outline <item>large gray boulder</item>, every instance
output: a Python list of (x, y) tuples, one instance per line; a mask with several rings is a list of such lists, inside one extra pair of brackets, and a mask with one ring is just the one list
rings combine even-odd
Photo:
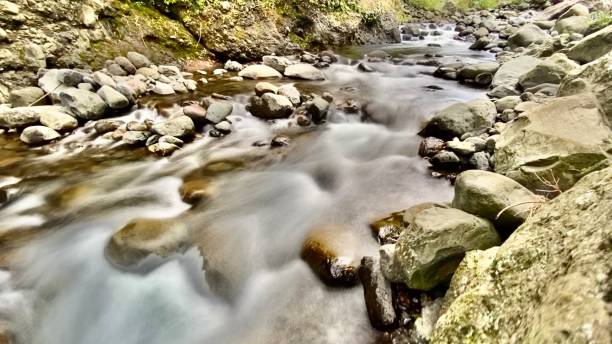
[(612, 52), (611, 52), (585, 65), (571, 73), (564, 79), (559, 88), (558, 92), (558, 96), (565, 96), (584, 93), (592, 93), (596, 96), (606, 115), (609, 124), (612, 124), (612, 72)]
[(496, 73), (500, 66), (500, 64), (491, 60), (490, 62), (486, 62), (475, 64), (465, 66), (459, 70), (459, 78), (463, 80), (467, 79), (474, 80), (477, 76), (481, 74), (486, 73), (493, 75)]
[(444, 138), (460, 137), (465, 133), (488, 129), (493, 125), (497, 112), (495, 106), (490, 100), (484, 99), (479, 99), (464, 103), (456, 103), (435, 114), (429, 122), (424, 130), (429, 135)]
[(533, 24), (526, 24), (518, 29), (515, 33), (510, 36), (508, 40), (508, 44), (512, 47), (527, 47), (533, 43), (541, 42), (549, 38), (550, 36), (547, 32), (541, 29), (537, 26)]
[(396, 254), (395, 261), (401, 269), (401, 280), (395, 282), (402, 282), (412, 289), (425, 290), (430, 290), (442, 282), (448, 280), (455, 270), (466, 252), (475, 249), (487, 249), (500, 243), (500, 238), (490, 221), (480, 218), (457, 209), (433, 207), (422, 211), (417, 214), (413, 222), (401, 235), (396, 245)]
[(163, 122), (154, 124), (152, 127), (152, 131), (162, 136), (186, 137), (193, 134), (195, 127), (193, 120), (187, 116), (183, 115), (172, 119), (167, 120)]
[(492, 82), (492, 88), (503, 86), (513, 90), (515, 89), (518, 83), (520, 76), (528, 72), (542, 61), (532, 56), (524, 55), (503, 63), (494, 76)]
[(244, 78), (253, 79), (279, 78), (283, 76), (275, 69), (271, 67), (264, 65), (250, 65), (245, 68), (237, 75)]
[(87, 120), (99, 119), (103, 117), (109, 109), (103, 99), (98, 94), (85, 90), (74, 88), (65, 89), (60, 95), (61, 105), (69, 109), (74, 114), (80, 118)]
[(543, 206), (536, 214), (520, 227), (497, 250), (493, 249), (468, 254), (454, 275), (442, 308), (443, 313), (435, 325), (432, 343), (609, 343), (611, 339), (610, 326), (612, 319), (609, 311), (612, 304), (610, 297), (610, 265), (612, 254), (610, 249), (612, 202), (612, 167), (585, 176), (571, 189)]
[(318, 69), (310, 64), (301, 63), (299, 64), (294, 64), (286, 67), (284, 75), (290, 78), (315, 81), (318, 80), (324, 80), (325, 78), (322, 72)]
[(574, 5), (571, 7), (569, 9), (559, 16), (559, 20), (567, 18), (574, 16), (588, 16), (589, 14), (589, 8), (584, 5), (579, 3), (579, 4)]
[(31, 145), (38, 145), (46, 143), (59, 138), (62, 136), (58, 132), (50, 128), (43, 126), (31, 126), (24, 129), (20, 136), (20, 140), (25, 143)]
[(539, 106), (524, 113), (502, 131), (495, 148), (495, 171), (514, 179), (531, 190), (537, 190), (559, 188), (565, 191), (586, 174), (604, 167), (610, 163), (605, 152), (612, 149), (612, 132), (606, 123), (605, 116), (596, 98), (591, 94), (581, 94), (573, 96), (557, 98), (550, 102)]
[(512, 179), (496, 173), (476, 170), (470, 170), (462, 173), (457, 177), (455, 184), (455, 193), (452, 206), (463, 211), (488, 219), (494, 223), (496, 228), (509, 234), (527, 219), (531, 210), (541, 203), (542, 199)]
[(270, 93), (265, 93), (261, 97), (255, 96), (251, 97), (247, 110), (251, 112), (255, 116), (264, 119), (276, 119), (288, 117), (294, 111), (294, 107), (290, 100), (283, 96)]
[(612, 51), (612, 25), (609, 25), (604, 28), (585, 37), (567, 51), (567, 56), (572, 59), (581, 63), (586, 63), (591, 62)]
[(582, 34), (586, 32), (590, 25), (591, 21), (590, 17), (586, 16), (575, 16), (569, 17), (564, 19), (558, 20), (555, 25), (554, 30), (561, 34), (564, 33), (575, 33)]
[(577, 63), (567, 58), (567, 56), (561, 53), (556, 53), (544, 60), (528, 72), (522, 75), (519, 79), (519, 84), (523, 90), (545, 83), (552, 84), (560, 84), (564, 77), (571, 72), (580, 67)]

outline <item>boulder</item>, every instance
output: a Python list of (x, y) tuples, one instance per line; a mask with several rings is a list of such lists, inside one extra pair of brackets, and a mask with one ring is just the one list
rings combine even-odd
[(45, 126), (59, 132), (71, 131), (78, 127), (78, 123), (77, 119), (70, 115), (65, 113), (61, 107), (52, 107), (57, 109), (52, 109), (49, 106), (50, 110), (41, 112), (40, 117), (40, 123)]
[(429, 135), (444, 138), (460, 137), (465, 133), (488, 129), (493, 125), (497, 112), (495, 106), (491, 101), (483, 99), (479, 99), (464, 103), (456, 103), (435, 114), (429, 122), (424, 130)]
[(429, 290), (449, 279), (463, 258), (466, 252), (475, 249), (487, 249), (500, 243), (500, 238), (490, 221), (480, 218), (457, 209), (432, 207), (419, 212), (416, 216), (413, 223), (402, 233), (396, 245), (396, 261), (401, 268), (401, 280), (394, 282), (402, 282), (412, 289), (423, 290)]
[(245, 68), (244, 67), (244, 66), (238, 62), (236, 61), (229, 60), (225, 63), (224, 68), (225, 70), (230, 71), (238, 72)]
[(579, 4), (574, 5), (571, 7), (569, 9), (559, 16), (559, 20), (567, 18), (574, 16), (588, 16), (589, 14), (589, 8), (582, 4), (578, 3)]
[(469, 213), (492, 221), (497, 229), (509, 234), (527, 219), (531, 211), (541, 204), (543, 200), (515, 181), (500, 174), (485, 171), (469, 170), (460, 174), (455, 181), (455, 195), (452, 203), (453, 207)]
[(10, 94), (9, 100), (13, 107), (24, 107), (34, 105), (40, 105), (37, 103), (43, 102), (43, 100), (45, 93), (41, 88), (37, 87), (28, 87), (12, 91)]
[(122, 94), (110, 86), (104, 85), (97, 92), (97, 93), (111, 109), (117, 110), (126, 108), (130, 105), (130, 101)]
[(282, 78), (282, 75), (276, 70), (268, 66), (264, 65), (250, 65), (245, 68), (239, 72), (238, 76), (245, 78), (252, 79)]
[(612, 73), (609, 72), (612, 70), (612, 53), (609, 53), (585, 65), (571, 73), (565, 78), (559, 87), (558, 96), (565, 96), (584, 93), (592, 93), (596, 96), (606, 115), (609, 124), (612, 124)]
[(554, 30), (561, 34), (566, 33), (575, 33), (584, 34), (590, 26), (591, 21), (590, 17), (586, 16), (575, 16), (569, 17), (564, 19), (558, 20), (555, 25)]
[(560, 84), (563, 79), (566, 75), (579, 67), (579, 65), (573, 61), (569, 59), (563, 53), (555, 53), (540, 63), (528, 72), (522, 75), (519, 79), (519, 85), (523, 90), (537, 86), (544, 83), (555, 84)]
[(288, 117), (294, 111), (294, 107), (290, 100), (283, 96), (269, 93), (265, 93), (262, 97), (256, 97), (258, 96), (251, 97), (247, 110), (251, 112), (255, 116), (264, 119), (275, 119)]
[(509, 109), (513, 109), (519, 104), (522, 102), (520, 96), (507, 96), (502, 98), (495, 101), (494, 102), (498, 113), (502, 113), (505, 110)]
[(442, 309), (443, 313), (435, 325), (432, 343), (609, 343), (611, 338), (609, 325), (612, 320), (609, 310), (611, 305), (609, 276), (612, 253), (610, 249), (612, 202), (612, 168), (588, 174), (571, 189), (546, 204), (520, 227), (496, 251), (490, 250), (469, 254), (454, 275)]
[(184, 137), (192, 135), (195, 129), (195, 125), (191, 118), (183, 115), (172, 119), (167, 120), (161, 123), (157, 123), (152, 126), (152, 130), (156, 133), (162, 136), (167, 135), (177, 137)]
[(38, 81), (38, 85), (44, 92), (48, 94), (53, 103), (56, 103), (60, 101), (60, 96), (61, 92), (70, 88), (59, 81), (58, 76), (59, 70), (55, 69), (52, 69), (45, 72), (42, 77)]
[(150, 60), (145, 56), (139, 53), (135, 52), (128, 52), (127, 55), (128, 60), (137, 68), (149, 67), (151, 64)]
[(508, 38), (508, 43), (512, 48), (521, 47), (527, 47), (533, 43), (540, 42), (545, 40), (551, 36), (548, 33), (537, 26), (533, 24), (526, 24), (520, 28), (513, 34)]
[(0, 109), (0, 128), (11, 129), (20, 129), (28, 126), (37, 124), (39, 122), (41, 111), (49, 107), (18, 107), (16, 108), (4, 108)]
[(391, 326), (395, 323), (396, 313), (393, 304), (393, 294), (390, 282), (384, 276), (381, 269), (380, 259), (377, 257), (363, 257), (361, 261), (361, 265), (359, 269), (359, 277), (363, 287), (366, 307), (370, 322), (374, 328), (383, 330)]
[(98, 119), (104, 117), (108, 109), (107, 105), (104, 101), (98, 94), (85, 90), (74, 88), (65, 89), (60, 95), (61, 105), (69, 109), (74, 114), (80, 118), (87, 120)]
[(154, 86), (152, 90), (153, 93), (160, 95), (171, 95), (175, 94), (175, 91), (172, 85), (170, 84), (159, 81), (157, 81)]
[(536, 107), (524, 113), (502, 131), (495, 148), (495, 171), (514, 179), (531, 190), (549, 190), (552, 194), (559, 191), (554, 189), (566, 190), (586, 174), (610, 164), (605, 152), (612, 150), (612, 131), (606, 124), (605, 116), (596, 98), (591, 94), (581, 94), (573, 96), (557, 98), (550, 102)]
[(288, 66), (285, 70), (284, 75), (290, 78), (306, 80), (314, 80), (312, 81), (320, 80), (324, 80), (325, 78), (323, 74), (320, 70), (313, 66), (309, 64), (299, 63), (301, 64), (295, 64)]
[(571, 59), (583, 63), (589, 63), (599, 58), (612, 51), (612, 25), (609, 25), (604, 28), (585, 37), (567, 51), (567, 56)]
[(132, 145), (140, 145), (140, 146), (144, 145), (151, 136), (151, 132), (142, 130), (132, 130), (125, 132), (122, 136), (122, 141), (127, 144)]
[(296, 106), (300, 105), (301, 101), (301, 95), (297, 88), (294, 86), (290, 84), (286, 84), (279, 87), (278, 90), (277, 94), (285, 97), (290, 100), (291, 103), (295, 106)]
[(484, 62), (481, 63), (470, 65), (465, 66), (459, 70), (459, 76), (460, 80), (467, 80), (465, 79), (474, 80), (480, 74), (484, 73), (495, 74), (500, 67), (499, 63), (495, 62)]
[(159, 156), (165, 157), (170, 155), (180, 148), (178, 145), (172, 143), (166, 142), (158, 142), (148, 146), (147, 149), (151, 152)]
[(106, 133), (115, 131), (126, 124), (122, 121), (116, 120), (100, 120), (95, 123), (94, 127), (97, 133), (101, 135)]
[(263, 64), (270, 67), (274, 69), (280, 73), (284, 73), (286, 68), (291, 65), (294, 64), (292, 61), (285, 57), (279, 56), (263, 56), (262, 61), (263, 59)]
[(193, 120), (194, 124), (198, 125), (202, 125), (206, 123), (206, 118), (207, 112), (205, 108), (197, 104), (191, 104), (184, 107), (183, 108), (183, 113), (186, 117), (187, 116)]
[(266, 93), (271, 93), (276, 94), (278, 91), (278, 87), (270, 83), (266, 82), (260, 82), (255, 85), (255, 92), (257, 96), (261, 96)]
[(58, 71), (58, 80), (63, 84), (70, 87), (75, 87), (79, 84), (83, 82), (84, 76), (81, 72), (75, 70), (69, 69), (62, 69)]
[(119, 56), (114, 59), (114, 62), (117, 64), (130, 75), (136, 74), (137, 70), (136, 66), (127, 58), (122, 56)]
[(31, 145), (38, 145), (46, 143), (59, 138), (62, 136), (58, 132), (50, 128), (43, 126), (32, 126), (24, 129), (20, 136), (20, 140), (25, 143)]
[(494, 76), (492, 82), (492, 87), (495, 88), (503, 86), (513, 90), (515, 89), (518, 83), (520, 76), (528, 72), (542, 61), (532, 56), (524, 55), (503, 63)]
[(116, 83), (115, 81), (112, 77), (105, 73), (100, 71), (99, 71), (92, 73), (92, 80), (100, 86), (108, 86), (114, 88), (116, 87)]
[(108, 260), (112, 263), (121, 267), (132, 267), (136, 266), (148, 256), (154, 256), (165, 258), (175, 254), (184, 252), (190, 245), (188, 227), (177, 219), (136, 219), (131, 221), (121, 229), (114, 233), (106, 247), (105, 253)]
[(228, 116), (232, 114), (233, 110), (233, 104), (228, 101), (217, 101), (208, 106), (206, 117), (207, 120), (212, 123), (215, 124), (219, 123), (226, 119)]

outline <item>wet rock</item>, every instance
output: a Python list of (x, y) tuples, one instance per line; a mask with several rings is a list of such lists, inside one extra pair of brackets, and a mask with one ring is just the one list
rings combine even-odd
[(175, 91), (171, 84), (160, 82), (162, 81), (157, 81), (154, 86), (152, 90), (153, 93), (161, 95), (171, 95), (175, 94)]
[(419, 147), (419, 155), (423, 157), (430, 157), (438, 153), (443, 150), (446, 146), (446, 142), (444, 140), (433, 137), (426, 137), (421, 143)]
[(127, 59), (137, 68), (149, 67), (151, 64), (150, 60), (145, 56), (139, 53), (135, 52), (128, 52), (127, 55)]
[(292, 85), (288, 84), (286, 84), (279, 87), (278, 90), (277, 94), (285, 97), (290, 100), (291, 103), (295, 106), (296, 106), (300, 105), (301, 101), (301, 95), (297, 88)]
[(128, 122), (126, 127), (128, 131), (146, 131), (150, 129), (149, 127), (146, 123), (135, 121), (131, 121), (129, 122)]
[(373, 233), (378, 239), (381, 244), (388, 244), (395, 243), (399, 237), (401, 233), (405, 228), (405, 224), (403, 220), (404, 212), (396, 212), (398, 213), (393, 213), (387, 217), (376, 221), (370, 224), (370, 229), (371, 227)]
[(495, 106), (491, 101), (478, 99), (465, 103), (456, 103), (446, 108), (434, 115), (424, 130), (425, 133), (442, 138), (446, 138), (459, 137), (468, 132), (486, 129), (492, 126), (495, 120), (496, 112)]
[(456, 153), (444, 150), (436, 154), (430, 159), (430, 163), (435, 167), (447, 170), (452, 170), (456, 169), (461, 165), (462, 161), (457, 155)]
[(495, 171), (514, 179), (531, 190), (552, 188), (543, 184), (542, 179), (558, 185), (561, 190), (566, 190), (587, 173), (603, 168), (610, 163), (604, 152), (611, 150), (612, 131), (605, 123), (604, 115), (596, 98), (591, 93), (559, 98), (528, 111), (518, 118), (502, 131), (495, 150)]
[(256, 79), (277, 78), (282, 78), (282, 75), (276, 70), (268, 66), (264, 65), (250, 65), (243, 69), (238, 75), (241, 77), (249, 79)]
[(519, 78), (519, 84), (522, 89), (530, 88), (544, 83), (559, 84), (567, 74), (578, 68), (578, 64), (568, 59), (563, 53), (557, 53), (549, 57)]
[(362, 72), (369, 73), (376, 72), (376, 70), (374, 68), (367, 64), (362, 62), (357, 65), (357, 69)]
[(24, 107), (34, 105), (40, 105), (44, 104), (44, 100), (43, 100), (45, 93), (41, 88), (35, 87), (28, 87), (12, 91), (10, 94), (9, 100), (13, 107)]
[(312, 99), (304, 103), (304, 106), (310, 115), (312, 120), (316, 123), (320, 123), (326, 119), (330, 108), (330, 104), (326, 100), (319, 96), (314, 95)]
[(216, 193), (212, 183), (207, 179), (198, 179), (184, 182), (179, 191), (180, 196), (183, 201), (189, 204), (194, 205), (200, 204), (214, 197)]
[(167, 120), (161, 123), (157, 123), (152, 126), (152, 131), (162, 136), (166, 136), (167, 135), (177, 137), (184, 137), (192, 135), (195, 129), (195, 126), (192, 120), (188, 117), (183, 115), (172, 119)]
[(113, 88), (105, 85), (100, 88), (97, 93), (111, 109), (117, 110), (126, 108), (130, 105), (130, 101), (122, 94)]
[(571, 59), (583, 63), (589, 63), (603, 56), (612, 50), (612, 25), (609, 25), (604, 28), (585, 37), (567, 51), (567, 56)]
[(480, 74), (485, 73), (494, 74), (500, 67), (499, 63), (495, 62), (485, 62), (477, 64), (469, 65), (465, 66), (459, 70), (459, 79), (462, 80), (469, 79), (473, 80)]
[(286, 57), (278, 56), (263, 56), (262, 60), (264, 65), (268, 66), (274, 69), (280, 73), (284, 73), (286, 68), (294, 63), (287, 58)]
[(537, 26), (533, 24), (526, 24), (519, 29), (513, 34), (509, 37), (508, 42), (511, 47), (527, 47), (533, 43), (540, 42), (545, 40), (551, 36)]
[(45, 126), (59, 132), (71, 131), (78, 127), (78, 123), (77, 119), (70, 115), (58, 109), (57, 111), (49, 109), (49, 111), (45, 111), (40, 114), (40, 123)]
[(311, 65), (307, 64), (295, 64), (288, 66), (285, 70), (284, 75), (290, 78), (308, 80), (324, 80), (325, 78), (322, 72), (318, 69)]
[(612, 212), (612, 167), (585, 176), (571, 189), (545, 205), (530, 219), (517, 229), (513, 235), (495, 252), (473, 253), (477, 258), (468, 256), (453, 278), (448, 294), (449, 300), (444, 302), (444, 312), (435, 325), (433, 342), (493, 342), (542, 343), (553, 340), (570, 343), (588, 342), (597, 343), (609, 343), (609, 271), (612, 258), (609, 239), (612, 235), (609, 216)]
[(402, 234), (396, 245), (396, 260), (401, 267), (401, 282), (405, 283), (409, 288), (421, 290), (430, 290), (442, 282), (448, 280), (464, 256), (465, 252), (475, 249), (484, 249), (500, 244), (500, 238), (492, 224), (487, 220), (469, 214), (457, 209), (433, 207), (422, 211), (417, 214), (413, 223)]
[(245, 68), (244, 67), (244, 66), (238, 62), (236, 61), (229, 60), (225, 63), (224, 68), (225, 70), (230, 71), (238, 72)]
[(97, 133), (101, 135), (107, 133), (112, 132), (118, 129), (124, 125), (125, 124), (123, 121), (115, 120), (100, 120), (95, 123), (94, 127)]
[(52, 141), (61, 137), (61, 135), (56, 131), (50, 128), (43, 126), (31, 126), (24, 129), (20, 136), (20, 140), (25, 143), (29, 145), (38, 145), (46, 143)]
[(215, 124), (219, 123), (227, 118), (233, 111), (233, 105), (231, 102), (223, 101), (215, 101), (208, 107), (206, 117), (207, 120), (212, 123)]
[(455, 195), (451, 206), (464, 211), (488, 219), (494, 223), (497, 229), (509, 234), (525, 221), (530, 214), (531, 209), (535, 209), (543, 200), (515, 181), (497, 173), (482, 171), (471, 170), (461, 173), (457, 178), (455, 184)]
[(270, 93), (277, 94), (278, 90), (278, 87), (270, 83), (266, 82), (260, 82), (255, 85), (255, 91), (256, 95), (261, 97), (262, 95), (266, 93)]
[(355, 250), (354, 246), (357, 240), (350, 229), (339, 225), (328, 225), (314, 228), (309, 234), (303, 246), (301, 254), (302, 259), (308, 263), (311, 268), (318, 276), (323, 281), (329, 285), (334, 286), (352, 286), (357, 283), (358, 275), (359, 263), (358, 259), (355, 255)]
[(359, 277), (363, 287), (366, 306), (370, 322), (375, 329), (385, 329), (391, 327), (395, 322), (396, 314), (393, 305), (393, 296), (390, 282), (386, 279), (382, 273), (379, 257), (363, 257), (361, 261), (361, 265), (359, 269)]
[(294, 106), (288, 98), (276, 94), (266, 93), (262, 97), (252, 96), (248, 107), (247, 105), (247, 110), (251, 112), (254, 116), (265, 119), (287, 118), (293, 112)]
[(206, 123), (206, 120), (207, 110), (201, 106), (197, 104), (191, 104), (184, 107), (183, 108), (183, 114), (188, 117), (191, 118), (196, 125), (202, 125)]
[(147, 148), (150, 152), (163, 157), (169, 156), (173, 153), (180, 148), (179, 146), (168, 142), (158, 142), (148, 146)]
[(289, 146), (291, 142), (290, 138), (286, 136), (278, 135), (280, 136), (275, 136), (272, 140), (270, 145), (273, 149), (274, 148)]
[(133, 267), (137, 265), (149, 256), (154, 256), (166, 258), (174, 254), (181, 253), (190, 245), (189, 238), (189, 232), (187, 226), (176, 219), (137, 219), (132, 221), (115, 233), (107, 245), (105, 251), (107, 259), (112, 263), (121, 267)]
[(103, 117), (107, 113), (108, 108), (105, 102), (98, 94), (84, 90), (74, 88), (70, 88), (65, 90), (60, 94), (61, 104), (80, 118), (87, 120), (98, 119)]
[(122, 141), (130, 145), (140, 145), (144, 146), (151, 135), (151, 132), (147, 131), (128, 131), (124, 133), (122, 137)]

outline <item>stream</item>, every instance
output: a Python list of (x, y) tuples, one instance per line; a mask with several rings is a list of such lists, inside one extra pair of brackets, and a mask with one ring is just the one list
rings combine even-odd
[[(189, 96), (148, 100), (154, 106), (137, 110), (125, 116), (156, 119), (161, 111), (168, 113), (178, 110), (178, 102), (216, 93), (232, 96), (236, 105), (232, 115), (233, 133), (222, 139), (202, 137), (166, 159), (156, 159), (140, 149), (115, 148), (89, 138), (87, 128), (49, 148), (29, 149), (10, 137), (0, 137), (0, 185), (9, 199), (0, 209), (0, 228), (2, 249), (0, 279), (0, 322), (16, 330), (19, 343), (49, 344), (286, 343), (375, 343), (378, 334), (369, 324), (360, 285), (351, 289), (326, 287), (300, 258), (301, 246), (309, 230), (318, 225), (339, 224), (350, 228), (355, 239), (351, 248), (359, 257), (376, 253), (378, 246), (368, 227), (370, 221), (421, 202), (448, 202), (453, 196), (448, 180), (432, 178), (426, 162), (418, 156), (419, 128), (434, 112), (454, 102), (484, 97), (485, 91), (431, 76), (436, 67), (401, 63), (371, 62), (374, 73), (359, 72), (357, 64), (368, 51), (382, 49), (397, 59), (421, 59), (424, 54), (442, 54), (441, 60), (470, 62), (495, 59), (491, 53), (468, 51), (469, 43), (454, 41), (452, 26), (438, 36), (386, 46), (353, 47), (338, 50), (339, 62), (324, 70), (327, 81), (295, 83), (299, 91), (330, 92), (338, 103), (349, 98), (365, 105), (368, 118), (334, 109), (325, 124), (304, 133), (280, 120), (271, 124), (249, 115), (245, 107), (256, 81), (212, 81)], [(134, 218), (176, 218), (186, 222), (207, 257), (207, 269), (196, 247), (167, 259), (149, 258), (138, 269), (128, 271), (112, 266), (105, 257), (104, 249), (112, 233)], [(178, 191), (183, 180), (206, 180), (215, 191), (207, 205), (193, 208), (182, 202)], [(278, 133), (291, 136), (291, 145), (277, 149), (252, 146), (255, 141), (268, 141)], [(223, 286), (210, 286), (211, 274), (222, 275)], [(291, 82), (285, 79), (275, 84)]]

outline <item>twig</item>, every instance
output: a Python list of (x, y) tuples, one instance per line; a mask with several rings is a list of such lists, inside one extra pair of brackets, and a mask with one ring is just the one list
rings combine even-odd
[(542, 200), (538, 200), (540, 201), (527, 201), (514, 204), (508, 206), (504, 208), (497, 214), (496, 219), (497, 221), (503, 213), (512, 208), (520, 205), (531, 204), (542, 204), (546, 201)]
[(30, 107), (34, 105), (43, 99), (48, 96), (56, 90), (61, 86), (64, 84), (60, 83), (54, 88), (54, 89), (47, 93), (46, 93), (41, 97), (36, 100), (32, 103), (27, 106), (28, 107)]

